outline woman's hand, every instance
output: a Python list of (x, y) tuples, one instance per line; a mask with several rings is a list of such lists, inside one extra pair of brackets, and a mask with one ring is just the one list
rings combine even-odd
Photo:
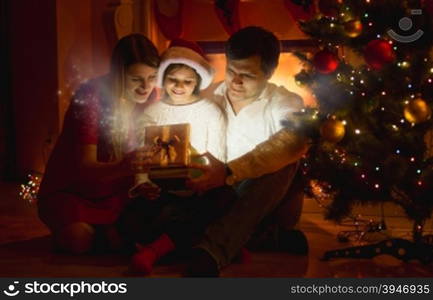
[(158, 148), (154, 146), (145, 146), (127, 154), (126, 154), (121, 164), (124, 169), (128, 170), (128, 172), (133, 174), (138, 173), (146, 173), (149, 171), (149, 167), (153, 157), (158, 151)]

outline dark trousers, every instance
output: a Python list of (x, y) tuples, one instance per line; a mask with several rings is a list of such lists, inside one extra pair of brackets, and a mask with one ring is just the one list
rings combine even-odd
[(235, 192), (229, 187), (221, 187), (209, 191), (202, 195), (194, 195), (187, 197), (182, 197), (169, 193), (162, 193), (159, 199), (152, 201), (141, 198), (136, 199), (124, 210), (117, 223), (119, 231), (126, 243), (132, 247), (136, 243), (148, 244), (164, 233), (170, 237), (178, 249), (183, 250), (189, 249), (203, 234), (206, 227), (213, 221), (223, 215), (232, 202), (233, 204), (237, 196)]
[(296, 225), (302, 209), (302, 204), (303, 198), (299, 192), (293, 192), (290, 188), (298, 168), (296, 164), (292, 164), (274, 173), (265, 175), (258, 178), (246, 180), (234, 187), (238, 197), (223, 216), (210, 224), (207, 228), (202, 239), (197, 245), (197, 247), (204, 249), (216, 260), (220, 268), (227, 266), (238, 253), (240, 249), (244, 246), (266, 217), (273, 216), (281, 226), (287, 229)]

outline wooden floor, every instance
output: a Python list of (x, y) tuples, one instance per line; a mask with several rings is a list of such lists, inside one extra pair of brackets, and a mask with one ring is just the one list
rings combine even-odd
[[(128, 270), (128, 258), (120, 255), (96, 255), (75, 256), (53, 253), (48, 230), (37, 218), (35, 205), (22, 200), (18, 196), (19, 185), (15, 183), (0, 183), (0, 277), (112, 277), (135, 276)], [(322, 210), (314, 201), (307, 199), (304, 206), (304, 211), (300, 227), (307, 236), (310, 248), (309, 254), (305, 256), (298, 256), (285, 253), (258, 252), (252, 253), (252, 262), (244, 264), (233, 264), (222, 271), (222, 277), (305, 277), (309, 278), (330, 277), (433, 277), (433, 265), (424, 265), (417, 261), (412, 261), (405, 263), (391, 256), (381, 255), (371, 259), (338, 259), (327, 261), (320, 260), (325, 251), (350, 246), (350, 244), (338, 242), (336, 236), (339, 231), (348, 229), (324, 220), (322, 214)], [(396, 208), (388, 207), (386, 220), (390, 229), (388, 233), (395, 237), (408, 237), (410, 233), (410, 225)], [(186, 265), (178, 263), (173, 264), (157, 266), (150, 277), (180, 277)], [(378, 208), (360, 208), (360, 212), (368, 218), (377, 219)], [(383, 233), (366, 236), (371, 241), (377, 241), (383, 237)], [(426, 229), (431, 229), (430, 222)]]

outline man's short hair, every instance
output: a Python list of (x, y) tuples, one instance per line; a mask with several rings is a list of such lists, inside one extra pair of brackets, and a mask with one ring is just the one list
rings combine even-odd
[(280, 43), (276, 36), (269, 31), (257, 26), (250, 26), (241, 29), (232, 35), (227, 42), (225, 50), (228, 59), (233, 60), (245, 59), (256, 55), (261, 58), (261, 70), (267, 75), (271, 74), (277, 66), (280, 52)]

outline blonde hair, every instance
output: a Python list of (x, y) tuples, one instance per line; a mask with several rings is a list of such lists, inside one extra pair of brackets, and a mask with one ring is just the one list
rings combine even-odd
[(157, 49), (150, 40), (143, 35), (139, 34), (131, 34), (120, 39), (114, 48), (111, 60), (111, 66), (109, 80), (110, 99), (108, 103), (111, 127), (109, 135), (112, 150), (110, 154), (112, 160), (121, 159), (125, 152), (125, 146), (129, 131), (130, 117), (135, 104), (125, 100), (125, 92), (126, 74), (129, 67), (134, 64), (141, 63), (158, 69), (160, 58)]

